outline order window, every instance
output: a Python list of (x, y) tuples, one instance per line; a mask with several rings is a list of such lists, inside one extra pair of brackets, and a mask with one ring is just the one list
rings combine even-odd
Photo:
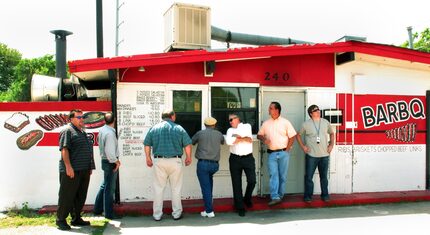
[(224, 134), (226, 134), (228, 128), (231, 128), (228, 120), (229, 114), (233, 113), (238, 115), (243, 123), (247, 123), (251, 124), (253, 134), (256, 134), (258, 130), (258, 88), (230, 87), (211, 87), (211, 100), (212, 116), (217, 119), (217, 129), (221, 131)]
[(201, 130), (201, 124), (202, 116), (201, 112), (202, 106), (202, 91), (180, 91), (173, 91), (173, 108), (176, 114), (176, 119), (175, 123), (181, 125), (187, 132), (191, 138), (197, 131)]

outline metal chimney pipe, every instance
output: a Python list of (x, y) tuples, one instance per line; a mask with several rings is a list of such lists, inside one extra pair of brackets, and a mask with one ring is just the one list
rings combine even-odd
[(412, 30), (412, 26), (411, 26), (407, 27), (407, 28), (409, 39), (409, 48), (412, 49), (413, 49), (413, 37)]
[(96, 0), (96, 24), (97, 44), (97, 58), (104, 57), (103, 52), (103, 13), (102, 0)]
[(74, 33), (64, 30), (52, 30), (51, 33), (55, 35), (56, 49), (56, 54), (55, 58), (56, 62), (56, 77), (60, 78), (58, 98), (60, 102), (62, 100), (63, 92), (63, 79), (66, 78), (67, 74), (66, 63), (66, 38), (69, 34), (70, 35)]

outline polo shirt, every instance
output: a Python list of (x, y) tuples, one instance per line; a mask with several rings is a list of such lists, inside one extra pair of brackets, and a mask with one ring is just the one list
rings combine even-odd
[(276, 119), (270, 118), (264, 122), (257, 135), (262, 135), (269, 139), (270, 143), (268, 147), (270, 150), (274, 150), (283, 149), (287, 147), (289, 139), (295, 136), (296, 132), (290, 121), (280, 116)]
[(224, 138), (221, 132), (210, 127), (208, 127), (204, 130), (199, 130), (192, 138), (192, 145), (198, 144), (195, 155), (196, 159), (202, 159), (216, 161), (220, 161), (220, 145), (224, 144)]
[(156, 156), (172, 157), (175, 156), (182, 156), (184, 147), (192, 143), (191, 139), (183, 127), (175, 123), (170, 119), (164, 119), (163, 121), (157, 124), (151, 128), (145, 137), (144, 142), (144, 146), (152, 146), (153, 155)]
[[(86, 132), (80, 130), (71, 123), (67, 127), (60, 132), (59, 141), (59, 148), (60, 152), (63, 148), (67, 148), (69, 152), (69, 156), (71, 165), (74, 171), (89, 170), (95, 169), (95, 165), (93, 155), (93, 145), (87, 137)], [(61, 156), (59, 163), (59, 168), (60, 172), (66, 172), (64, 161)]]

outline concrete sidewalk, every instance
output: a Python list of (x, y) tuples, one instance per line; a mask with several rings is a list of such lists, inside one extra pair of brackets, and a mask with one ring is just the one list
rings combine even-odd
[[(263, 197), (253, 197), (254, 206), (252, 208), (248, 208), (248, 211), (254, 211), (278, 209), (307, 208), (315, 208), (339, 206), (346, 206), (371, 204), (403, 202), (426, 201), (430, 201), (430, 191), (425, 190), (423, 191), (384, 192), (376, 193), (364, 193), (342, 194), (332, 194), (330, 202), (323, 202), (318, 196), (314, 196), (312, 203), (305, 203), (303, 200), (303, 195), (287, 195), (280, 204), (271, 207), (267, 204), (270, 199)], [(114, 207), (115, 212), (120, 216), (129, 215), (152, 215), (152, 201), (147, 201), (143, 202), (124, 202)], [(215, 213), (224, 212), (234, 212), (233, 203), (233, 198), (222, 198), (220, 199), (214, 199), (214, 209)], [(202, 199), (195, 199), (191, 200), (182, 200), (184, 213), (199, 213), (204, 208)], [(57, 206), (45, 206), (39, 210), (39, 213), (51, 213), (56, 212)], [(165, 201), (164, 206), (164, 214), (171, 214), (171, 205), (170, 201)], [(93, 205), (86, 205), (83, 210), (88, 213), (92, 212)]]

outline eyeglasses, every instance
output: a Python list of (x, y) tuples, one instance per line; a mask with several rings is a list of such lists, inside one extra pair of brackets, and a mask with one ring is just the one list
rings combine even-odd
[(311, 111), (314, 112), (320, 111), (320, 109), (318, 108)]
[(82, 116), (77, 116), (74, 118), (81, 119), (84, 117)]
[(232, 117), (234, 118), (230, 118), (229, 121), (230, 122), (231, 122), (238, 117)]

